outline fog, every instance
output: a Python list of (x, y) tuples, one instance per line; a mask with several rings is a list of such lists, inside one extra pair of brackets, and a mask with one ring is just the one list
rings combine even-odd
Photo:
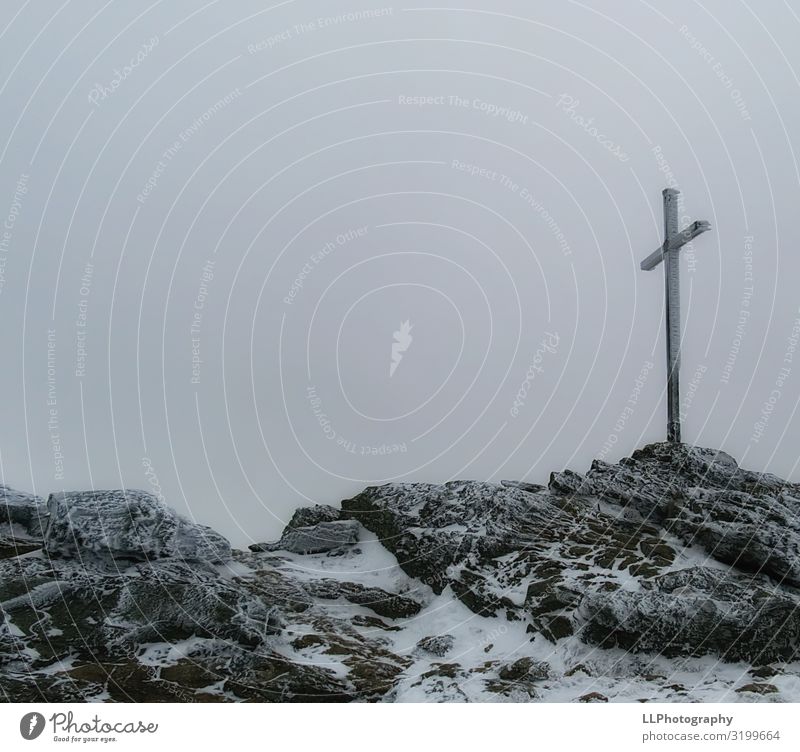
[(0, 303), (3, 344), (0, 468), (3, 483), (43, 495), (61, 489), (142, 487), (241, 545), (276, 537), (296, 506), (345, 499), (371, 483), (466, 479), (546, 481), (551, 470), (585, 470), (595, 456), (612, 461), (665, 436), (664, 271), (641, 272), (638, 263), (662, 243), (662, 188), (681, 189), (681, 224), (706, 219), (713, 227), (682, 252), (683, 439), (727, 451), (745, 466), (797, 480), (800, 382), (798, 274), (800, 3), (688, 2), (512, 2), (508, 0), (444, 0), (436, 6), (292, 0), (269, 7), (254, 1), (35, 4), (7, 0), (0, 30), (0, 213)]

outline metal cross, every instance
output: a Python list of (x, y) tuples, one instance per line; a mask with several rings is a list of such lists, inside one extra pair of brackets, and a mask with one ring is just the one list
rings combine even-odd
[(667, 406), (668, 410), (667, 431), (667, 441), (679, 443), (681, 439), (679, 385), (681, 328), (680, 313), (680, 277), (679, 254), (681, 248), (702, 233), (710, 229), (710, 223), (706, 221), (696, 221), (681, 231), (678, 231), (678, 190), (669, 188), (663, 190), (664, 224), (664, 242), (661, 247), (641, 262), (641, 269), (647, 271), (654, 269), (663, 261), (665, 273), (667, 380)]

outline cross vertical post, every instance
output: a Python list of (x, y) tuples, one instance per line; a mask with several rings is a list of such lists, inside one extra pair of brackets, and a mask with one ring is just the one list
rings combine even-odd
[(664, 256), (665, 272), (667, 388), (667, 441), (680, 443), (681, 439), (679, 382), (681, 326), (680, 305), (680, 271), (679, 248), (669, 249), (669, 242), (678, 232), (678, 211), (677, 200), (679, 193), (676, 189), (666, 188), (663, 192), (665, 250)]
[(678, 198), (681, 192), (672, 188), (663, 189), (664, 231), (663, 245), (641, 262), (641, 269), (647, 271), (654, 270), (663, 260), (665, 275), (665, 306), (667, 381), (667, 441), (674, 443), (681, 443), (679, 372), (680, 368), (681, 325), (680, 308), (680, 249), (699, 235), (711, 228), (708, 221), (697, 221), (678, 232)]

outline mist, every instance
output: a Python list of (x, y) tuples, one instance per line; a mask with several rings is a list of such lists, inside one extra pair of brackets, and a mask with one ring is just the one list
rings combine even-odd
[(800, 202), (797, 13), (793, 5), (677, 1), (659, 9), (645, 3), (466, 1), (423, 6), (289, 0), (268, 8), (256, 2), (79, 3), (44, 9), (9, 0), (0, 32), (0, 213), (0, 305), (3, 321), (1, 483), (40, 494), (88, 488), (144, 488), (240, 545), (276, 538), (295, 508), (312, 502), (335, 504), (369, 484), (456, 479), (546, 481), (552, 469), (585, 470), (595, 457), (611, 462), (666, 435), (663, 267), (644, 273), (638, 266), (663, 240), (662, 189), (681, 189), (680, 224), (707, 219), (713, 227), (682, 252), (682, 413), (684, 442), (725, 450), (744, 466), (797, 481), (800, 383), (797, 207)]

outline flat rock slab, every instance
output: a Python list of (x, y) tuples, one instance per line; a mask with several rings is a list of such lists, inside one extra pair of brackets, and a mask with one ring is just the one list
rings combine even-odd
[(299, 554), (314, 554), (323, 553), (356, 544), (359, 538), (360, 524), (354, 520), (339, 520), (322, 522), (308, 526), (295, 528), (287, 527), (280, 540), (274, 543), (262, 543), (250, 545), (250, 549), (255, 552), (284, 551)]
[(408, 618), (417, 614), (421, 609), (421, 605), (413, 599), (375, 587), (368, 587), (358, 583), (343, 582), (330, 578), (305, 583), (304, 589), (314, 597), (329, 600), (335, 600), (342, 598), (353, 604), (363, 606), (386, 618), (397, 619)]
[(37, 550), (41, 548), (41, 542), (26, 540), (21, 540), (0, 536), (0, 559), (13, 558), (26, 553)]

